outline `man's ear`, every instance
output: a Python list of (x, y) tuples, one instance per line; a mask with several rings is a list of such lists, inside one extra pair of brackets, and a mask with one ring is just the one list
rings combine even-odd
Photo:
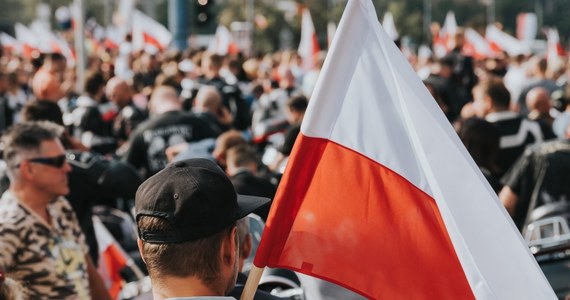
[(146, 266), (146, 262), (144, 258), (143, 251), (143, 241), (139, 238), (137, 238), (137, 243), (139, 251), (141, 258), (145, 264)]
[(30, 163), (26, 161), (22, 161), (19, 167), (20, 176), (27, 181), (31, 180), (33, 178), (35, 171)]
[(235, 262), (238, 258), (239, 252), (237, 238), (237, 226), (234, 226), (229, 234), (224, 239), (222, 243), (220, 251), (222, 262), (225, 266), (234, 267)]
[(247, 234), (245, 238), (244, 243), (243, 245), (240, 245), (240, 251), (241, 249), (240, 256), (243, 259), (247, 259), (250, 255), (252, 251), (253, 245), (252, 238), (251, 234)]
[(493, 107), (493, 101), (490, 96), (486, 95), (484, 97), (484, 105), (485, 111), (490, 111)]

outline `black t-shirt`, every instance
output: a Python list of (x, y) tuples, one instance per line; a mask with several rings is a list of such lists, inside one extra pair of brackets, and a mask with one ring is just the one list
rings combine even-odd
[(286, 156), (289, 156), (292, 150), (297, 137), (300, 132), (301, 124), (294, 124), (296, 125), (291, 125), (286, 131), (283, 145), (279, 148), (279, 152)]
[(487, 118), (487, 120), (494, 124), (498, 128), (500, 135), (500, 149), (497, 158), (497, 164), (500, 171), (498, 175), (501, 176), (507, 172), (524, 151), (526, 147), (544, 141), (544, 135), (542, 128), (538, 122), (532, 121), (510, 112), (505, 113), (499, 113), (500, 117), (496, 120)]
[(549, 142), (527, 149), (509, 172), (504, 176), (502, 180), (505, 185), (509, 186), (518, 197), (513, 218), (519, 229), (523, 227), (531, 203), (534, 197), (536, 203), (532, 209), (545, 204), (563, 201), (570, 201), (570, 140)]
[(201, 140), (205, 138), (214, 138), (218, 135), (205, 121), (187, 112), (179, 111), (171, 111), (153, 117), (140, 124), (130, 137), (129, 142), (129, 147), (123, 159), (138, 169), (143, 169), (146, 177), (151, 176), (164, 168), (168, 163), (165, 151), (168, 147), (179, 144), (193, 142)]
[(215, 86), (221, 94), (224, 105), (228, 108), (234, 117), (233, 126), (235, 129), (244, 130), (248, 128), (251, 124), (251, 117), (248, 105), (242, 95), (241, 91), (237, 85), (230, 85), (221, 77), (209, 79), (201, 78), (199, 83)]
[(113, 133), (114, 137), (118, 139), (123, 141), (128, 140), (129, 137), (139, 124), (146, 120), (148, 116), (146, 112), (137, 107), (134, 103), (131, 102), (126, 106), (120, 110), (119, 114), (115, 118), (113, 126)]

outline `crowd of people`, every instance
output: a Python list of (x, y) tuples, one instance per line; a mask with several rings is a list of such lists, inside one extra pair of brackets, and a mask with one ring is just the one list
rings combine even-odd
[[(28, 56), (5, 50), (0, 57), (0, 124), (3, 158), (0, 164), (0, 242), (0, 279), (9, 278), (1, 287), (19, 293), (17, 286), (24, 285), (29, 298), (63, 298), (73, 295), (106, 300), (109, 296), (97, 270), (99, 250), (92, 222), (93, 206), (102, 205), (127, 212), (138, 225), (140, 240), (138, 246), (153, 282), (153, 292), (157, 298), (199, 295), (227, 295), (235, 285), (238, 267), (251, 251), (239, 220), (251, 211), (265, 220), (270, 207), (258, 198), (235, 198), (235, 193), (272, 199), (292, 149), (326, 54), (317, 56), (313, 69), (304, 69), (301, 57), (293, 50), (246, 57), (240, 53), (222, 56), (199, 48), (182, 51), (134, 52), (125, 56), (116, 49), (103, 48), (89, 56), (87, 74), (78, 93), (75, 70), (62, 54), (54, 53), (33, 53)], [(509, 57), (505, 53), (497, 57), (476, 60), (463, 52), (463, 34), (459, 29), (453, 38), (454, 48), (442, 58), (409, 55), (409, 60), (448, 119), (520, 230), (531, 220), (534, 208), (549, 205), (560, 207), (570, 198), (570, 85), (570, 65), (569, 61), (553, 66), (542, 55)]]

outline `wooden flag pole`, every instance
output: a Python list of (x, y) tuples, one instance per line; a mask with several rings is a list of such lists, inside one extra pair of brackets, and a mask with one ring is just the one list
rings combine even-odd
[(241, 296), (239, 300), (252, 300), (254, 296), (260, 281), (262, 274), (263, 274), (264, 268), (260, 268), (253, 265), (248, 275), (248, 277)]

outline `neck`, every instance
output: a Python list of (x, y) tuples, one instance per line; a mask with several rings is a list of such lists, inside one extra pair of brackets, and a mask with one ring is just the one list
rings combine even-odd
[(12, 193), (18, 200), (29, 208), (45, 221), (46, 223), (50, 224), (50, 217), (47, 211), (47, 206), (54, 198), (53, 196), (45, 194), (22, 183), (16, 183), (11, 184), (10, 189)]
[(205, 296), (216, 296), (225, 295), (225, 291), (221, 290), (217, 291), (209, 287), (201, 280), (195, 276), (187, 277), (182, 277), (160, 276), (160, 279), (154, 278), (151, 277), (153, 294), (153, 298), (156, 300), (160, 300), (169, 298), (182, 297)]

